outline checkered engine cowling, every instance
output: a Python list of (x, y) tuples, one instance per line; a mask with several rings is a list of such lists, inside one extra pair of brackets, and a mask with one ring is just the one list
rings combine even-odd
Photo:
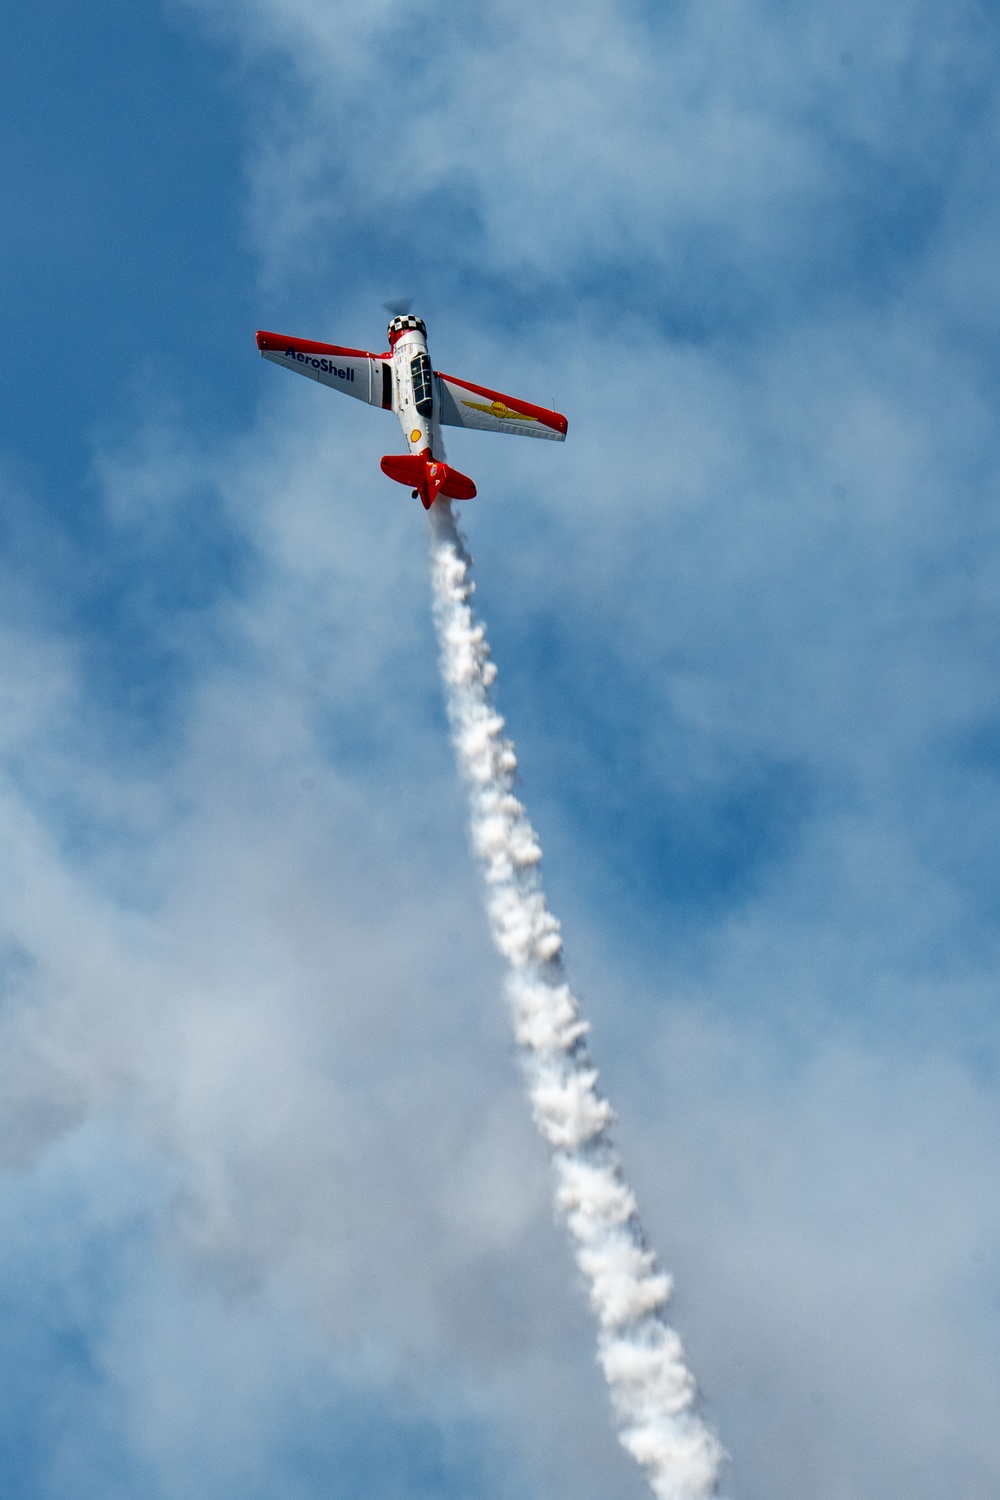
[(393, 317), (388, 326), (388, 334), (391, 341), (403, 333), (410, 330), (418, 330), (426, 339), (427, 333), (426, 325), (423, 320), (411, 314), (404, 314)]

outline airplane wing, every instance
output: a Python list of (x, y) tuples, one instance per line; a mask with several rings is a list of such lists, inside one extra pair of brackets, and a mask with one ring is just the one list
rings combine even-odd
[(262, 357), (375, 406), (392, 409), (392, 374), (389, 360), (366, 351), (325, 344), (262, 330), (257, 332), (257, 343)]
[(435, 371), (439, 401), (439, 420), (441, 424), (564, 441), (568, 425), (566, 417), (556, 412)]

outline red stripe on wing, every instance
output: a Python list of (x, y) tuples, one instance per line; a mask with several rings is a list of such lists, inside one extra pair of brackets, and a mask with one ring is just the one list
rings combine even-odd
[(271, 351), (280, 352), (290, 349), (303, 353), (329, 355), (344, 357), (378, 359), (384, 357), (362, 350), (328, 344), (262, 330), (258, 330), (256, 337), (258, 348), (262, 351)]
[(437, 371), (441, 378), (454, 385), (494, 401), (501, 401), (511, 410), (532, 418), (565, 436), (568, 428), (568, 420), (564, 415), (547, 408), (542, 408), (530, 403)]

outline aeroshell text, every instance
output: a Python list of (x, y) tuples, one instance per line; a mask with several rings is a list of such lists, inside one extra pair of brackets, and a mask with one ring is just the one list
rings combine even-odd
[(308, 363), (314, 368), (324, 372), (333, 374), (339, 378), (353, 382), (355, 378), (355, 372), (353, 367), (339, 368), (326, 358), (315, 357), (305, 354), (290, 347), (286, 351), (286, 357), (294, 359), (301, 363)]

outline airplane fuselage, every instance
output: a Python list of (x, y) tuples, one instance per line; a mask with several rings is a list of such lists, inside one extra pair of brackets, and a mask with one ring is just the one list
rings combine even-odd
[(444, 459), (443, 444), (435, 421), (434, 380), (427, 348), (426, 336), (418, 327), (410, 327), (391, 337), (391, 359), (393, 375), (393, 407), (399, 420), (408, 451), (412, 454)]

